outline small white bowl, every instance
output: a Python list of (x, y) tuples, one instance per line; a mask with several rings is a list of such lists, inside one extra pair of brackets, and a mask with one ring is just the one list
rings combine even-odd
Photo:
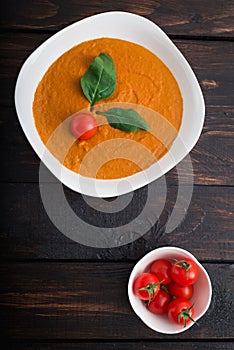
[(194, 285), (194, 293), (191, 302), (194, 303), (194, 320), (196, 321), (203, 316), (209, 307), (212, 295), (212, 287), (210, 279), (205, 269), (192, 254), (185, 250), (177, 247), (162, 247), (152, 251), (146, 255), (136, 264), (131, 273), (128, 285), (128, 293), (130, 304), (135, 312), (148, 327), (158, 332), (168, 334), (175, 334), (183, 332), (193, 326), (193, 322), (190, 323), (185, 327), (176, 324), (169, 320), (167, 314), (159, 315), (155, 315), (148, 310), (145, 305), (133, 292), (133, 283), (136, 277), (142, 273), (149, 271), (149, 268), (152, 262), (159, 259), (175, 259), (188, 258), (195, 261), (198, 267), (199, 274), (198, 279)]

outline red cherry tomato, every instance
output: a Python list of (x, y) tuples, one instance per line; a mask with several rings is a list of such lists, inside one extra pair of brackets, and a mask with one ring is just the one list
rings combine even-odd
[(182, 286), (178, 284), (173, 281), (168, 285), (167, 284), (167, 288), (171, 296), (173, 296), (177, 298), (191, 299), (194, 290), (193, 285), (183, 286)]
[(95, 118), (90, 114), (86, 113), (77, 113), (72, 119), (70, 125), (71, 130), (73, 135), (77, 138), (81, 140), (85, 140), (91, 138), (96, 133), (97, 129), (97, 122)]
[(152, 263), (150, 270), (151, 273), (155, 274), (162, 283), (163, 284), (167, 284), (171, 282), (171, 263), (167, 260), (163, 259), (159, 259)]
[(136, 278), (133, 284), (133, 291), (140, 299), (145, 300), (152, 300), (157, 294), (160, 288), (160, 283), (157, 277), (154, 275), (150, 273), (143, 273)]
[(187, 259), (182, 259), (177, 261), (172, 265), (171, 272), (171, 278), (178, 284), (182, 286), (190, 285), (195, 283), (198, 277), (198, 271), (196, 263), (194, 261)]
[(162, 314), (168, 311), (167, 310), (167, 309), (170, 302), (170, 295), (166, 292), (163, 290), (159, 290), (159, 291), (154, 299), (151, 301), (150, 302), (148, 306), (149, 311), (150, 311), (155, 314)]
[(181, 298), (179, 298), (170, 302), (170, 303), (168, 307), (168, 315), (169, 319), (178, 324), (183, 325), (186, 327), (186, 325), (192, 321), (194, 322), (193, 318), (194, 312), (193, 304), (189, 301), (185, 299)]

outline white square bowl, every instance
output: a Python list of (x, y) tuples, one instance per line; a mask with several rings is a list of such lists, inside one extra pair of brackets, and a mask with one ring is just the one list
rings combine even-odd
[[(15, 91), (15, 101), (16, 109), (20, 123), (28, 140), (36, 153), (50, 171), (66, 186), (77, 192), (96, 197), (111, 197), (121, 195), (144, 186), (157, 179), (175, 166), (189, 153), (196, 143), (200, 135), (204, 123), (205, 107), (201, 90), (193, 71), (184, 57), (168, 37), (157, 25), (141, 16), (125, 12), (107, 12), (84, 19), (73, 24), (60, 31), (51, 37), (35, 50), (25, 62), (18, 76)], [(145, 170), (128, 177), (111, 180), (100, 180), (84, 177), (70, 170), (62, 165), (47, 150), (40, 138), (35, 126), (32, 110), (34, 95), (38, 84), (49, 67), (57, 58), (72, 47), (84, 41), (102, 37), (107, 37), (123, 39), (140, 45), (148, 49), (159, 57), (170, 70), (178, 82), (183, 98), (183, 112), (181, 128), (169, 152), (157, 162)], [(125, 185), (121, 186), (123, 179)]]

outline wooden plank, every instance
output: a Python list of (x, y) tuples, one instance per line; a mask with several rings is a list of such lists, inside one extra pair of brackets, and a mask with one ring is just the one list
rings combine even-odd
[[(173, 40), (175, 44), (182, 52), (187, 59), (196, 74), (204, 93), (207, 106), (233, 106), (233, 92), (232, 71), (233, 51), (234, 43), (222, 41), (180, 40)], [(41, 44), (45, 40), (51, 36), (48, 34), (12, 33), (2, 33), (0, 36), (1, 46), (0, 67), (1, 89), (0, 104), (6, 106), (13, 106), (12, 94), (13, 94), (16, 77), (23, 63), (33, 50)]]
[[(11, 264), (1, 264), (0, 270), (1, 274), (1, 330), (5, 337), (29, 339), (126, 339), (163, 339), (174, 340), (173, 335), (165, 335), (157, 333), (146, 327), (131, 309), (127, 296), (127, 283), (133, 264), (125, 263), (104, 264), (99, 263), (13, 263)], [(231, 309), (234, 295), (233, 290), (234, 285), (233, 266), (226, 264), (204, 264), (213, 282), (213, 297), (211, 305), (205, 316), (199, 320), (199, 326), (195, 326), (185, 332), (176, 335), (177, 339), (220, 340), (229, 339), (233, 336), (232, 327), (234, 320), (234, 315)]]
[[(198, 185), (234, 185), (233, 170), (233, 154), (232, 150), (233, 134), (233, 125), (234, 108), (220, 107), (207, 107), (205, 124), (201, 135), (197, 144), (190, 154), (192, 162), (194, 175), (194, 183)], [(5, 182), (38, 182), (39, 159), (28, 142), (19, 124), (15, 111), (11, 108), (2, 108), (1, 109), (2, 122), (1, 126), (2, 130), (2, 136), (0, 140), (0, 151), (3, 167), (0, 177), (0, 181)], [(185, 160), (181, 166), (180, 181), (185, 184), (189, 182), (190, 178), (188, 172), (188, 166), (189, 160)], [(175, 168), (167, 174), (167, 177), (172, 183), (177, 184), (177, 173)]]
[(104, 342), (106, 343), (98, 342), (91, 342), (87, 343), (83, 342), (73, 343), (75, 342), (63, 343), (34, 343), (9, 343), (7, 349), (10, 350), (91, 350), (89, 349), (96, 350), (142, 350), (142, 348), (145, 350), (182, 350), (193, 350), (197, 349), (208, 350), (233, 350), (233, 343), (229, 342), (200, 342), (193, 343), (189, 342), (189, 343), (180, 341), (180, 342), (167, 341), (165, 344), (159, 341), (149, 342), (144, 342), (138, 341), (140, 342)]
[(154, 1), (150, 0), (141, 1), (137, 0), (133, 2), (121, 0), (117, 2), (111, 1), (101, 2), (97, 0), (88, 1), (82, 0), (78, 1), (72, 0), (63, 1), (59, 0), (52, 1), (46, 0), (25, 0), (21, 1), (13, 0), (9, 0), (1, 4), (2, 27), (6, 28), (21, 29), (45, 29), (55, 31), (86, 17), (99, 13), (109, 11), (127, 11), (144, 16), (161, 26), (168, 34), (173, 35), (209, 36), (218, 37), (233, 37), (234, 32), (233, 23), (233, 17), (234, 5), (232, 0), (220, 1), (213, 1), (209, 0), (205, 2), (201, 0), (197, 0), (196, 2), (169, 0)]
[[(2, 184), (0, 187), (4, 204), (1, 214), (2, 223), (1, 228), (1, 239), (0, 254), (2, 259), (75, 259), (82, 260), (86, 259), (95, 260), (131, 260), (135, 261), (151, 250), (161, 246), (179, 246), (190, 251), (201, 260), (230, 261), (233, 257), (233, 217), (232, 213), (233, 207), (234, 189), (229, 187), (217, 187), (195, 186), (192, 200), (185, 218), (181, 224), (172, 233), (165, 233), (165, 227), (175, 202), (178, 187), (172, 186), (167, 187), (167, 200), (164, 208), (157, 222), (152, 222), (152, 227), (148, 233), (131, 244), (110, 249), (88, 247), (75, 242), (63, 235), (51, 222), (46, 213), (40, 197), (38, 184)], [(129, 205), (122, 211), (110, 215), (91, 208), (79, 194), (64, 188), (68, 202), (78, 217), (93, 226), (94, 238), (101, 234), (99, 227), (112, 227), (121, 226), (135, 219), (143, 209), (147, 194), (146, 188), (137, 191)], [(154, 209), (164, 200), (160, 192), (150, 204), (149, 208)], [(77, 234), (83, 235), (85, 228), (77, 228)], [(130, 232), (134, 232), (134, 227), (130, 224), (129, 228)], [(76, 241), (81, 242), (79, 236)], [(62, 211), (58, 214), (63, 216)], [(146, 221), (150, 219), (147, 215)]]

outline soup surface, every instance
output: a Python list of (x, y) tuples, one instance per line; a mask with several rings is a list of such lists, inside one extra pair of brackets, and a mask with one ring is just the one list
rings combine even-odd
[[(102, 38), (84, 42), (72, 48), (61, 56), (50, 66), (37, 87), (34, 98), (33, 107), (33, 112), (36, 128), (43, 142), (55, 157), (69, 169), (88, 177), (95, 177), (101, 179), (114, 179), (128, 176), (147, 168), (162, 157), (171, 146), (181, 125), (183, 109), (183, 102), (179, 87), (172, 73), (158, 57), (142, 46), (122, 40), (110, 38)], [(73, 114), (83, 110), (90, 112), (90, 105), (81, 88), (80, 80), (87, 70), (94, 58), (102, 52), (108, 54), (114, 62), (116, 70), (116, 87), (114, 93), (107, 99), (97, 102), (92, 112), (99, 125), (96, 134), (88, 140), (82, 140), (75, 139), (70, 130), (70, 121)], [(95, 110), (104, 111), (116, 105), (116, 103), (121, 103), (122, 108), (133, 108), (146, 120), (150, 127), (149, 131), (140, 130), (135, 132), (125, 132), (114, 128), (109, 125), (105, 117), (95, 114)]]

